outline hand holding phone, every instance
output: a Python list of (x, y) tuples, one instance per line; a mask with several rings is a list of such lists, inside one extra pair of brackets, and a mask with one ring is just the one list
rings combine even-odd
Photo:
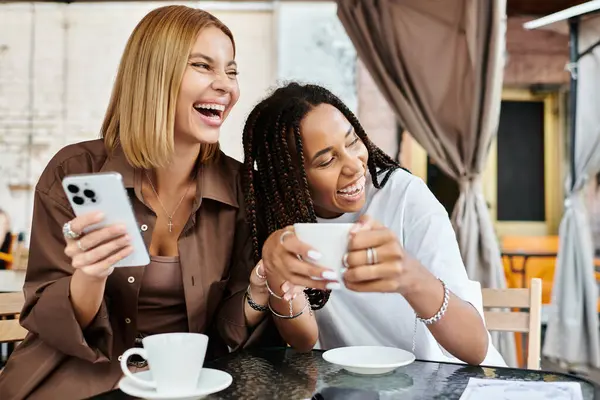
[(67, 239), (67, 246), (65, 252), (72, 260), (73, 267), (78, 268), (89, 275), (98, 277), (107, 276), (114, 267), (135, 266), (147, 265), (150, 261), (149, 255), (139, 230), (127, 192), (123, 185), (121, 174), (114, 173), (105, 173), (66, 176), (63, 180), (63, 187), (76, 216), (71, 222), (71, 230), (82, 235), (74, 240)]
[(71, 258), (73, 268), (80, 270), (88, 276), (101, 279), (107, 277), (113, 270), (115, 265), (131, 254), (133, 250), (130, 242), (130, 238), (126, 235), (126, 230), (123, 226), (118, 224), (108, 226), (94, 230), (89, 228), (102, 223), (104, 216), (101, 212), (90, 212), (77, 217), (71, 221), (71, 231), (78, 233), (87, 231), (90, 232), (76, 239), (66, 239), (65, 254)]

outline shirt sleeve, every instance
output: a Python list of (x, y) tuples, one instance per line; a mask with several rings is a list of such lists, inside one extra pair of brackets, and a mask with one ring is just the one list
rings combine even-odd
[(50, 195), (38, 189), (35, 193), (28, 266), (24, 285), (25, 303), (20, 318), (21, 325), (32, 334), (36, 335), (44, 342), (67, 355), (94, 362), (108, 362), (111, 356), (113, 334), (104, 300), (94, 320), (86, 329), (82, 330), (76, 318), (70, 299), (70, 284), (73, 271), (70, 260), (64, 253), (65, 241), (62, 232), (62, 225), (75, 217), (69, 207), (61, 204)]
[[(443, 281), (451, 292), (458, 297), (474, 306), (485, 323), (483, 312), (481, 289), (479, 283), (469, 280), (461, 255), (455, 233), (447, 212), (422, 180), (416, 178), (408, 187), (404, 210), (401, 210), (400, 217), (404, 219), (402, 234), (403, 246), (408, 253), (414, 257), (434, 275)], [(488, 334), (489, 344), (487, 357), (498, 352), (493, 347), (489, 333)], [(445, 357), (455, 358), (438, 343)], [(427, 329), (427, 333), (435, 340), (433, 336)], [(503, 361), (494, 362), (502, 364)]]

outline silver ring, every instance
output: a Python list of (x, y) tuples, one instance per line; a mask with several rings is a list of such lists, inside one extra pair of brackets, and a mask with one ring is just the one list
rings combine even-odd
[(63, 225), (63, 236), (67, 239), (72, 239), (70, 240), (78, 239), (81, 235), (75, 232), (71, 229), (71, 220)]
[(376, 248), (371, 248), (372, 252), (373, 260), (373, 264), (378, 264), (378, 254)]
[(81, 244), (81, 240), (77, 240), (76, 245), (77, 243), (77, 247), (83, 252), (85, 252), (88, 250)]
[(345, 253), (342, 259), (343, 266), (347, 269), (351, 268), (350, 267), (348, 263), (348, 257), (349, 257), (348, 253)]
[[(256, 275), (262, 280), (266, 280), (267, 278), (267, 276), (265, 275), (261, 275), (259, 272), (259, 267), (262, 266), (262, 261), (261, 263), (260, 261), (255, 270)], [(264, 271), (264, 266), (263, 269)]]
[(367, 265), (373, 265), (374, 263), (374, 259), (373, 248), (368, 248), (366, 251), (367, 261)]
[(282, 245), (284, 244), (284, 240), (286, 236), (295, 234), (294, 233), (294, 232), (289, 230), (285, 230), (280, 236), (279, 240)]

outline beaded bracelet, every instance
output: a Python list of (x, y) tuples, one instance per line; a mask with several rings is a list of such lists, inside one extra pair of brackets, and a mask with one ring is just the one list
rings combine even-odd
[(245, 296), (248, 303), (251, 308), (257, 311), (261, 312), (265, 312), (269, 309), (267, 305), (262, 305), (255, 302), (252, 297), (250, 289), (250, 285), (248, 285)]

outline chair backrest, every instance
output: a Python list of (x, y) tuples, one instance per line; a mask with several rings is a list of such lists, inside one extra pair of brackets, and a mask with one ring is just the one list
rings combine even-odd
[(0, 343), (7, 342), (14, 342), (23, 340), (27, 334), (27, 330), (20, 325), (18, 318), (24, 303), (24, 294), (19, 292), (17, 293), (0, 293)]
[(482, 289), (483, 303), (484, 309), (496, 309), (500, 308), (519, 309), (518, 311), (488, 310), (483, 312), (488, 330), (493, 331), (500, 331), (528, 333), (528, 346), (527, 369), (540, 369), (541, 342), (542, 281), (538, 278), (532, 278), (529, 288), (507, 289)]

